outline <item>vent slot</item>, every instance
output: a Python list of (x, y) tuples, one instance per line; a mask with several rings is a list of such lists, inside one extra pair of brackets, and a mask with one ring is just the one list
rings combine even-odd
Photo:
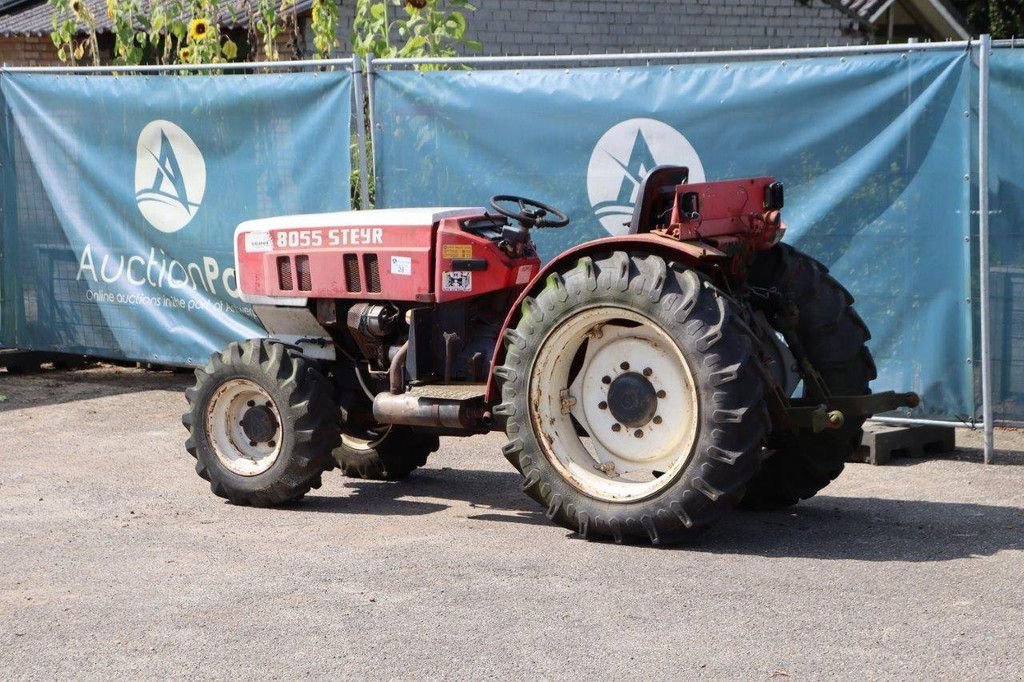
[(312, 289), (310, 265), (308, 256), (301, 255), (296, 257), (295, 262), (298, 281), (298, 288), (302, 291), (311, 291)]
[(293, 277), (290, 257), (286, 256), (281, 256), (277, 258), (278, 283), (281, 290), (289, 290), (293, 289)]
[(367, 290), (371, 293), (381, 293), (381, 285), (378, 256), (377, 254), (364, 254), (364, 268), (367, 280)]
[(346, 291), (352, 293), (361, 291), (361, 283), (359, 269), (358, 256), (355, 254), (344, 254), (343, 258), (343, 262), (346, 284)]

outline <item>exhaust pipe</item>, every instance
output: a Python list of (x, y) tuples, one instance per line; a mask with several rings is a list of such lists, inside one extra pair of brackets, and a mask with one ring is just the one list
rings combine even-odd
[(420, 397), (409, 394), (381, 393), (375, 396), (373, 403), (373, 414), (377, 423), (415, 426), (478, 430), (487, 426), (482, 404), (472, 401), (450, 400)]

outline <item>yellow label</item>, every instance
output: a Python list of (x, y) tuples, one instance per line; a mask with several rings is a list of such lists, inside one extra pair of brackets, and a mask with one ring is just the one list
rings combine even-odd
[(472, 259), (472, 245), (468, 244), (445, 244), (442, 249), (442, 257), (449, 260), (456, 259)]

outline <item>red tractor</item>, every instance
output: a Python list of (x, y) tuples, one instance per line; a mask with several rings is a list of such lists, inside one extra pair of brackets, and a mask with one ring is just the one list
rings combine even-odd
[(852, 298), (819, 262), (780, 242), (783, 186), (767, 177), (688, 185), (686, 167), (658, 167), (643, 182), (627, 235), (581, 243), (541, 267), (530, 230), (566, 226), (566, 214), (536, 201), (514, 196), (493, 196), (492, 211), (481, 208), (393, 209), (282, 217), (244, 222), (235, 231), (236, 269), (241, 292), (271, 336), (231, 344), (196, 373), (196, 385), (188, 391), (187, 448), (215, 494), (239, 504), (270, 506), (294, 501), (321, 484), (321, 473), (336, 466), (351, 477), (402, 479), (439, 448), (439, 435), (462, 436), (502, 430), (509, 436), (502, 453), (523, 476), (523, 490), (543, 507), (550, 519), (591, 539), (675, 541), (708, 524), (737, 503), (752, 507), (784, 506), (813, 495), (837, 476), (860, 441), (862, 423), (871, 414), (917, 403), (916, 395), (869, 392), (875, 369), (867, 346), (869, 331), (851, 306)]

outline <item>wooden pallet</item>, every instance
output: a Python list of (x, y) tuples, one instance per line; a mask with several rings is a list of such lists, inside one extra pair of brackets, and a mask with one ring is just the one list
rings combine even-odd
[(902, 457), (923, 457), (955, 451), (955, 430), (951, 427), (924, 425), (893, 425), (868, 421), (864, 427), (864, 437), (861, 445), (847, 461), (860, 462), (878, 465), (889, 463), (892, 459)]

